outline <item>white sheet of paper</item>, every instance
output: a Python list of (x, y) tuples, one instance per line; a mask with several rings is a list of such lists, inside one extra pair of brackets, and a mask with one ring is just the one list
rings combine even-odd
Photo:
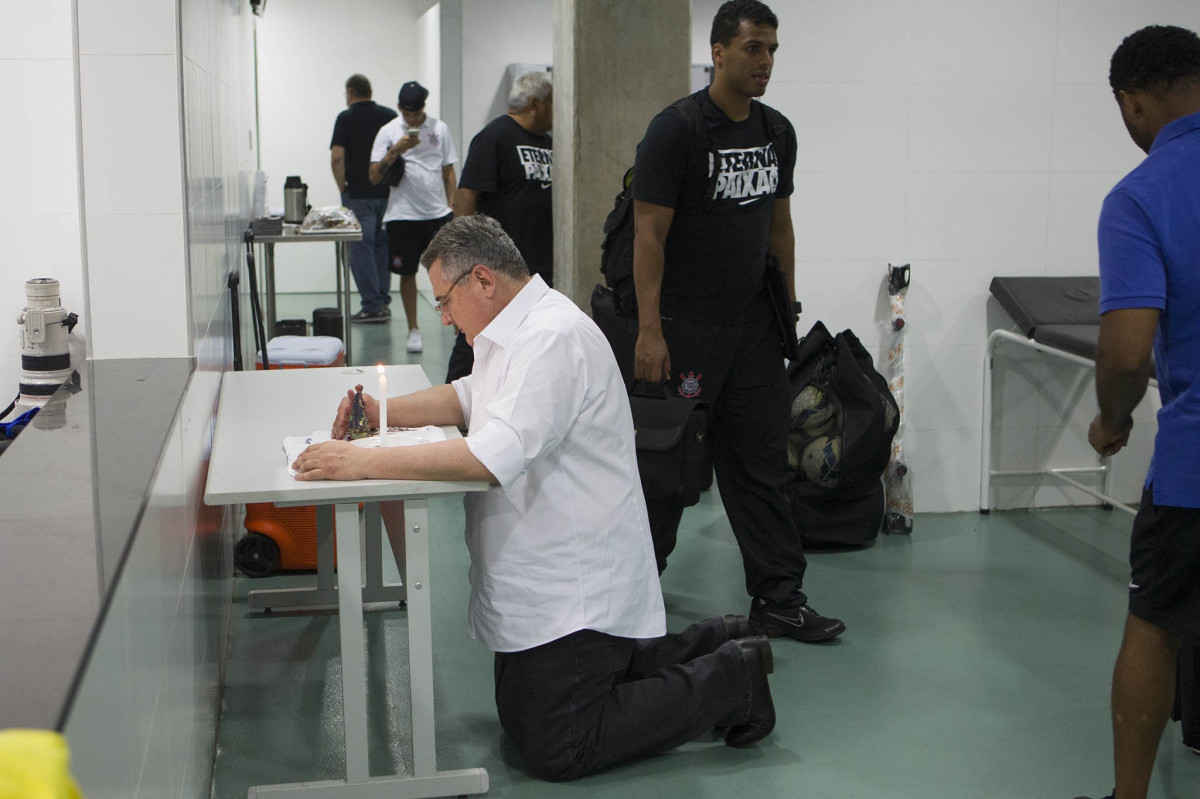
[[(410, 446), (446, 440), (445, 432), (436, 426), (429, 425), (417, 428), (409, 428), (389, 426), (387, 439), (389, 447), (396, 446)], [(293, 436), (285, 437), (283, 444), (288, 472), (293, 477), (298, 473), (291, 467), (298, 456), (310, 445), (331, 440), (330, 432), (326, 431), (315, 431), (307, 436)], [(378, 446), (378, 435), (355, 441), (365, 442), (359, 446)]]

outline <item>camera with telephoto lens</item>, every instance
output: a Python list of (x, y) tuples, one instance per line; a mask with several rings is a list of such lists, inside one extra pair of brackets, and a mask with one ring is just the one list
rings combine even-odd
[(27, 304), (17, 319), (21, 337), (21, 371), (19, 404), (29, 407), (43, 407), (57, 388), (71, 377), (72, 369), (68, 337), (78, 320), (77, 314), (68, 312), (61, 306), (59, 281), (51, 278), (37, 278), (27, 281), (25, 288)]

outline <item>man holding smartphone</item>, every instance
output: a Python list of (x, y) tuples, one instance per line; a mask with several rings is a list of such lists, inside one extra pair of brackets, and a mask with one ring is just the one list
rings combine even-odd
[(398, 106), (401, 116), (380, 128), (372, 148), (369, 180), (379, 185), (398, 159), (404, 158), (404, 173), (398, 184), (390, 188), (387, 209), (383, 217), (388, 235), (391, 271), (400, 275), (400, 295), (408, 324), (407, 351), (413, 353), (423, 352), (423, 338), (418, 326), (416, 302), (416, 275), (420, 256), (439, 228), (452, 218), (451, 206), (456, 186), (455, 168), (456, 153), (448, 126), (441, 120), (428, 116), (424, 110), (429, 91), (415, 81), (408, 81), (399, 91)]

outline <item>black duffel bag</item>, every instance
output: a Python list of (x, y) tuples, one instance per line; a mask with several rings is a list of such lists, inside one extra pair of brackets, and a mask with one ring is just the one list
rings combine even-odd
[(640, 383), (631, 390), (629, 398), (635, 430), (635, 442), (638, 465), (644, 495), (647, 501), (691, 506), (697, 503), (711, 473), (707, 434), (709, 418), (708, 406), (698, 400), (673, 396), (661, 385)]
[(591, 297), (591, 307), (593, 320), (605, 336), (613, 350), (622, 378), (628, 386), (633, 382), (633, 367), (635, 347), (638, 335), (638, 319), (621, 316), (616, 307), (616, 298), (613, 289), (597, 283)]
[(883, 522), (885, 503), (882, 475), (890, 459), (892, 442), (899, 424), (898, 406), (885, 380), (874, 367), (873, 360), (851, 330), (833, 336), (819, 320), (799, 344), (797, 358), (787, 367), (791, 393), (791, 420), (788, 435), (788, 454), (791, 473), (787, 488), (794, 518), (804, 546), (861, 545), (873, 542)]

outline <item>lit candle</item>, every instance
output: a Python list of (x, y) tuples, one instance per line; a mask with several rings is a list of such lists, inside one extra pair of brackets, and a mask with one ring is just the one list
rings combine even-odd
[(387, 384), (384, 366), (381, 364), (377, 366), (379, 374), (379, 429), (380, 447), (387, 447), (386, 440), (388, 423), (387, 420)]

